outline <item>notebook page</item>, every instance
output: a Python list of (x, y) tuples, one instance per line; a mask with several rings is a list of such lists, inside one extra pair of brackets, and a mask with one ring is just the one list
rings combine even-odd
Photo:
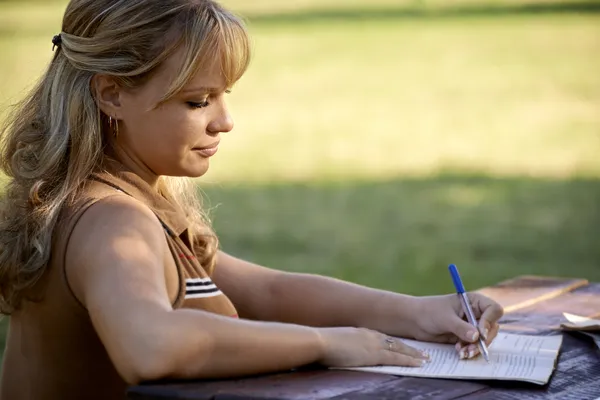
[(555, 362), (562, 340), (562, 336), (542, 337), (500, 333), (490, 348), (490, 363), (486, 362), (482, 357), (471, 360), (460, 360), (453, 345), (425, 343), (409, 340), (404, 341), (414, 347), (428, 351), (431, 356), (431, 362), (419, 368), (386, 366), (348, 368), (346, 369), (405, 376), (458, 379), (489, 379), (526, 381), (541, 384), (546, 383), (555, 368)]
[(537, 358), (544, 357), (556, 358), (558, 354), (562, 341), (562, 335), (548, 336), (539, 336), (512, 334), (500, 332), (490, 346), (488, 350), (500, 353), (506, 353), (531, 355)]
[(563, 313), (563, 316), (569, 321), (567, 322), (561, 323), (561, 327), (568, 330), (579, 330), (583, 331), (592, 330), (600, 330), (600, 320), (594, 319), (589, 318), (568, 313)]

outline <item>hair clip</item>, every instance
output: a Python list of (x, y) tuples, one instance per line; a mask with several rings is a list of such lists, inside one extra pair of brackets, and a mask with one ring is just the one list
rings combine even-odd
[(60, 47), (61, 43), (62, 43), (62, 39), (60, 34), (56, 35), (55, 35), (52, 40), (53, 46), (52, 51), (56, 50), (55, 49), (55, 47)]

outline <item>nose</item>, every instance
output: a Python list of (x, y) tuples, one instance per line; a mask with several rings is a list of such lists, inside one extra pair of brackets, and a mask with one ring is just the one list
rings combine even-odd
[(219, 108), (214, 117), (208, 125), (207, 129), (210, 135), (215, 135), (222, 133), (226, 133), (231, 131), (234, 126), (234, 122), (225, 104), (221, 100), (220, 104), (216, 105)]

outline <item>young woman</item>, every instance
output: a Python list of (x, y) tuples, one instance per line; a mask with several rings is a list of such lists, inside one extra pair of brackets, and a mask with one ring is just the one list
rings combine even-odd
[(490, 344), (497, 332), (502, 307), (482, 295), (470, 294), (480, 325), (479, 330), (466, 323), (456, 295), (415, 297), (369, 288), (317, 275), (281, 272), (235, 258), (219, 250), (217, 240), (202, 209), (190, 178), (203, 176), (218, 148), (220, 137), (234, 128), (226, 107), (225, 95), (248, 67), (249, 45), (246, 30), (238, 18), (211, 0), (72, 0), (66, 9), (61, 33), (54, 37), (55, 55), (38, 85), (14, 111), (2, 133), (2, 168), (9, 178), (0, 220), (0, 308), (11, 318), (0, 393), (2, 400), (39, 399), (114, 399), (123, 397), (127, 385), (162, 378), (219, 378), (280, 371), (311, 363), (335, 367), (387, 364), (419, 367), (429, 357), (404, 344), (398, 337), (455, 343), (461, 358), (476, 356), (475, 341), (481, 333)]

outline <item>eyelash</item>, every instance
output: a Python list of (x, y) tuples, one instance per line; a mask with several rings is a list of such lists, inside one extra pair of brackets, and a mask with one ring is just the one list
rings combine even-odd
[(211, 104), (207, 101), (205, 101), (201, 103), (191, 102), (187, 102), (187, 103), (191, 108), (198, 109), (207, 107)]
[[(196, 109), (205, 108), (209, 106), (210, 104), (211, 103), (207, 100), (201, 103), (191, 102), (187, 102), (187, 103), (191, 108)], [(225, 90), (225, 93), (229, 94), (232, 91), (228, 90)]]

